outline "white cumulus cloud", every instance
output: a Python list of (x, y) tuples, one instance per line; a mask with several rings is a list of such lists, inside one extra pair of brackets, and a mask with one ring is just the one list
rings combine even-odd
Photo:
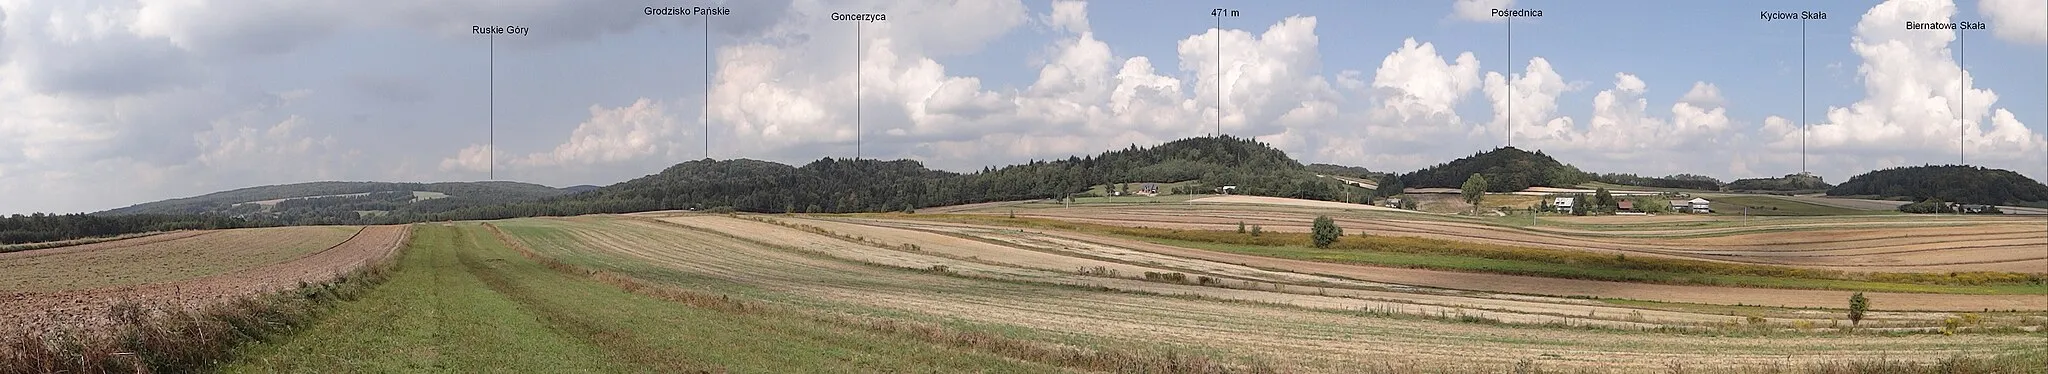
[(1502, 18), (1494, 16), (1489, 12), (1493, 9), (1510, 9), (1513, 4), (1514, 0), (1455, 0), (1452, 5), (1453, 10), (1452, 17), (1468, 21), (1489, 22), (1502, 22)]
[[(1977, 83), (1976, 74), (1962, 74), (1952, 56), (1953, 33), (1908, 31), (1897, 26), (1908, 20), (1945, 21), (1955, 16), (1956, 6), (1947, 0), (1892, 0), (1871, 8), (1856, 25), (1850, 47), (1863, 61), (1859, 68), (1866, 95), (1862, 100), (1844, 106), (1828, 108), (1824, 122), (1811, 124), (1807, 145), (1813, 152), (1850, 156), (1885, 156), (1881, 157), (1834, 157), (1828, 166), (1842, 171), (1863, 170), (1895, 164), (1953, 164), (1959, 143), (1971, 164), (2023, 170), (2036, 169), (2021, 166), (2033, 161), (2048, 142), (1997, 107), (1999, 95)], [(1799, 145), (1796, 129), (1767, 140), (1773, 150), (1796, 151)], [(1896, 161), (1868, 162), (1864, 159)]]
[(1979, 3), (1978, 10), (1994, 33), (2000, 38), (2017, 43), (2036, 45), (2048, 45), (2048, 1), (2032, 0), (1983, 0)]

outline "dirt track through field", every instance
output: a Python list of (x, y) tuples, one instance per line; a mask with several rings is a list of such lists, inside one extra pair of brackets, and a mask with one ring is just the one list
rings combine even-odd
[[(321, 249), (274, 262), (249, 264), (245, 267), (228, 272), (192, 278), (169, 279), (139, 284), (44, 292), (0, 292), (0, 299), (7, 302), (0, 309), (0, 320), (23, 322), (12, 327), (32, 330), (63, 325), (94, 325), (106, 322), (106, 310), (113, 305), (128, 301), (194, 307), (233, 300), (250, 295), (296, 287), (302, 282), (321, 282), (392, 254), (410, 235), (409, 225), (365, 227), (335, 238)], [(275, 251), (283, 248), (260, 247), (274, 238), (302, 236), (317, 230), (337, 230), (332, 227), (287, 227), (283, 228), (247, 229), (189, 237), (180, 247), (192, 249), (168, 253), (183, 256), (217, 256), (224, 253)], [(124, 251), (132, 248), (108, 245), (95, 251)], [(76, 277), (94, 277), (99, 275), (79, 272)], [(152, 262), (142, 262), (130, 266), (151, 266)], [(171, 241), (138, 244), (143, 247)], [(187, 259), (160, 259), (157, 263)]]
[[(1050, 334), (1120, 342), (1144, 342), (1261, 357), (1289, 372), (1345, 372), (1357, 365), (1385, 362), (1478, 365), (1497, 370), (1520, 360), (1538, 360), (1546, 366), (1595, 366), (1633, 370), (1661, 369), (1672, 361), (1722, 365), (1788, 363), (1817, 357), (1831, 360), (1884, 357), (1903, 360), (1936, 359), (1959, 353), (2028, 345), (2037, 337), (2022, 335), (1913, 335), (1904, 337), (1809, 335), (1710, 338), (1698, 336), (1513, 327), (1327, 312), (1277, 304), (1358, 310), (1375, 302), (1347, 297), (1292, 294), (1268, 289), (1236, 289), (1084, 276), (1029, 267), (1031, 252), (1068, 251), (1079, 257), (1145, 261), (1127, 254), (1129, 244), (1087, 236), (1049, 236), (1011, 230), (912, 222), (778, 218), (881, 241), (880, 245), (858, 244), (811, 232), (737, 218), (689, 215), (655, 222), (631, 217), (530, 221), (564, 230), (576, 241), (539, 249), (547, 253), (591, 253), (635, 259), (697, 277), (715, 278), (794, 298), (783, 302), (823, 308), (853, 308), (1022, 328)], [(1242, 268), (1197, 257), (1175, 255), (1180, 260), (1153, 257), (1166, 268)], [(987, 279), (1021, 279), (1028, 274), (1042, 274), (1035, 282), (1095, 284), (1153, 294), (1118, 292)], [(1458, 311), (1507, 320), (1523, 316), (1558, 317), (1467, 308), (1434, 307), (1453, 317)], [(945, 264), (966, 277), (867, 265), (862, 262), (911, 267), (921, 264)], [(953, 234), (976, 236), (992, 232), (995, 243), (961, 239)], [(944, 242), (982, 250), (935, 251)], [(885, 249), (900, 244), (919, 244), (925, 251)], [(1466, 296), (1465, 302), (1511, 302)], [(1011, 267), (1019, 270), (981, 271), (986, 267)], [(1522, 301), (1566, 308), (1571, 304)], [(1415, 309), (1430, 305), (1385, 303)], [(1413, 297), (1449, 297), (1415, 293)]]

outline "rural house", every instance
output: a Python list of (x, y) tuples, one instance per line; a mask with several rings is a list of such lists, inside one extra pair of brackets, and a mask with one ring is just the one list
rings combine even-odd
[(1559, 197), (1554, 199), (1553, 204), (1553, 210), (1564, 213), (1573, 213), (1574, 198), (1566, 197)]
[(1712, 211), (1709, 200), (1702, 198), (1695, 198), (1685, 202), (1691, 212), (1698, 213), (1711, 213)]
[(1687, 200), (1667, 200), (1667, 205), (1673, 212), (1686, 213), (1691, 213), (1691, 206)]
[(1617, 211), (1622, 212), (1636, 212), (1633, 201), (1629, 200), (1622, 200), (1618, 202)]

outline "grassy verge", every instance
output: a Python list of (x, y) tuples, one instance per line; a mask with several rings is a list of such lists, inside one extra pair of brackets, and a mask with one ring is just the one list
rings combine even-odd
[(369, 293), (395, 273), (392, 262), (386, 259), (319, 284), (301, 283), (294, 289), (235, 300), (194, 309), (180, 305), (125, 302), (108, 309), (111, 325), (91, 327), (62, 327), (40, 332), (18, 332), (0, 335), (0, 373), (161, 372), (192, 372), (210, 368), (234, 355), (238, 349), (289, 334), (313, 323), (335, 306)]
[(1421, 238), (1379, 236), (1343, 238), (1329, 248), (1311, 248), (1309, 233), (1266, 232), (1256, 236), (1225, 231), (1164, 229), (1067, 222), (1048, 219), (995, 217), (976, 215), (904, 215), (891, 217), (1053, 229), (1111, 235), (1171, 245), (1219, 251), (1315, 261), (1539, 276), (1563, 278), (1675, 284), (1893, 292), (2038, 295), (2048, 291), (2048, 280), (2039, 274), (1988, 272), (1924, 273), (1857, 273), (1778, 266), (1721, 263), (1704, 261), (1538, 249)]
[[(811, 323), (859, 330), (923, 342), (938, 347), (993, 354), (1026, 362), (1090, 371), (1146, 373), (1259, 373), (1273, 371), (1257, 361), (1241, 365), (1212, 359), (1206, 355), (1175, 350), (1140, 349), (1060, 343), (1026, 337), (1013, 326), (978, 326), (943, 320), (935, 321), (903, 316), (882, 316), (872, 310), (862, 313), (853, 313), (843, 306), (828, 306), (829, 311), (816, 310), (819, 306), (800, 308), (745, 300), (723, 294), (700, 291), (696, 286), (686, 287), (650, 279), (677, 279), (669, 269), (630, 266), (631, 272), (616, 272), (618, 262), (587, 254), (575, 256), (576, 263), (561, 261), (542, 253), (562, 255), (566, 250), (540, 251), (527, 246), (525, 237), (507, 238), (520, 252), (562, 273), (585, 276), (628, 291), (697, 307), (774, 320), (784, 320), (776, 324)], [(540, 234), (542, 246), (580, 245), (556, 228), (516, 224), (517, 229), (503, 231)], [(958, 276), (941, 270), (935, 274)], [(800, 304), (807, 304), (806, 300), (793, 300)], [(898, 269), (908, 271), (930, 271), (911, 269)]]
[[(552, 330), (513, 300), (490, 289), (457, 255), (468, 238), (465, 230), (437, 225), (422, 225), (417, 226), (413, 243), (400, 261), (400, 270), (386, 286), (338, 310), (334, 315), (303, 332), (287, 338), (250, 347), (240, 359), (226, 367), (226, 372), (310, 372), (325, 371), (378, 372), (503, 370), (521, 372), (554, 372), (576, 370), (616, 371), (625, 368), (606, 359), (599, 348)], [(475, 260), (507, 265), (502, 260)]]
[(1022, 341), (927, 324), (784, 309), (738, 297), (654, 283), (618, 273), (580, 268), (504, 240), (502, 234), (478, 224), (455, 227), (423, 227), (422, 244), (403, 261), (407, 268), (386, 287), (337, 313), (335, 317), (297, 336), (255, 348), (229, 368), (231, 372), (385, 371), (532, 372), (586, 371), (607, 372), (1052, 372), (1116, 352), (1086, 351)]
[(383, 371), (626, 372), (923, 372), (950, 371), (1027, 372), (1048, 370), (1045, 366), (1007, 360), (995, 355), (940, 349), (905, 338), (802, 319), (738, 313), (631, 291), (583, 275), (564, 273), (516, 252), (479, 225), (427, 227), (420, 234), (423, 245), (405, 259), (407, 269), (386, 288), (342, 310), (335, 318), (290, 339), (252, 349), (249, 356), (229, 368), (233, 372)]

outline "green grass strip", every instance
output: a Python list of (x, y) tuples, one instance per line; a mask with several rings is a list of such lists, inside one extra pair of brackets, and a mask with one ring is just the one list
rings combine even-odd
[(455, 227), (422, 226), (413, 248), (402, 261), (399, 275), (378, 291), (339, 309), (335, 316), (296, 336), (253, 348), (226, 369), (230, 372), (929, 372), (1047, 372), (1056, 368), (1010, 360), (995, 355), (949, 349), (905, 338), (802, 318), (744, 314), (696, 308), (626, 291), (598, 281), (564, 275), (517, 254), (479, 225)]

